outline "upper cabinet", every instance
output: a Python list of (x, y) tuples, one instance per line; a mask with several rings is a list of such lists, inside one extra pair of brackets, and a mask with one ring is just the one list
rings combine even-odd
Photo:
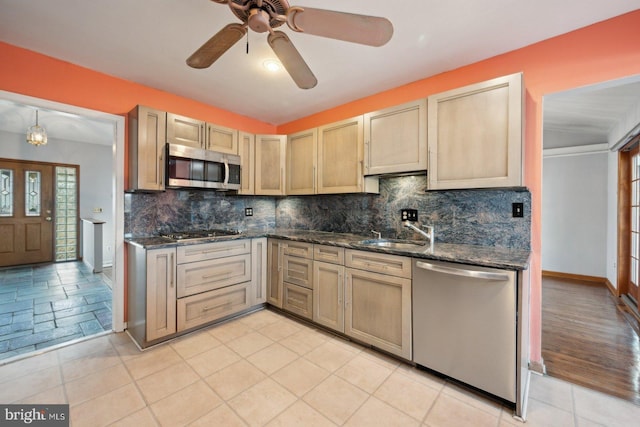
[(433, 95), (428, 98), (428, 146), (429, 154), (428, 183), (429, 189), (448, 189), (522, 186), (523, 182), (522, 176), (523, 86), (521, 73), (502, 77)]
[(238, 139), (239, 141), (239, 149), (238, 154), (240, 155), (241, 163), (241, 187), (237, 194), (250, 195), (255, 194), (255, 136), (256, 135), (240, 131)]
[(129, 190), (156, 191), (164, 191), (165, 161), (165, 141), (166, 113), (146, 106), (138, 106), (128, 113), (129, 145)]
[(255, 168), (255, 195), (285, 195), (285, 176), (286, 154), (286, 135), (256, 135), (255, 142), (256, 147), (255, 158), (256, 163)]
[(422, 171), (427, 170), (427, 99), (420, 99), (412, 102), (378, 111), (364, 114), (365, 165), (365, 175), (389, 174)]
[(317, 149), (318, 133), (317, 128), (293, 134), (288, 136), (287, 147), (287, 178), (286, 195), (307, 195), (316, 193), (316, 169)]
[(167, 142), (231, 154), (238, 154), (238, 132), (234, 129), (186, 117), (171, 113), (167, 113), (167, 125), (166, 138)]
[(378, 179), (373, 177), (364, 178), (364, 151), (363, 116), (358, 116), (353, 118), (322, 126), (318, 128), (317, 171), (317, 194), (369, 192), (374, 193), (379, 192)]

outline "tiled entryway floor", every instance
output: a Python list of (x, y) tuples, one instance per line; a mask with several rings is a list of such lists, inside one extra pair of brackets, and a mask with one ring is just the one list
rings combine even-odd
[(15, 356), (102, 332), (111, 330), (111, 307), (112, 295), (109, 279), (101, 274), (94, 274), (82, 261), (18, 267), (0, 269), (0, 360)]
[(0, 367), (0, 403), (69, 403), (73, 426), (236, 426), (255, 425), (284, 426), (481, 426), (504, 427), (521, 426), (635, 426), (640, 418), (640, 406), (546, 377), (533, 375), (528, 422), (523, 424), (512, 418), (511, 410), (481, 396), (399, 362), (267, 310), (263, 310), (218, 326), (208, 328), (143, 352), (139, 351), (126, 334), (110, 334), (22, 360)]

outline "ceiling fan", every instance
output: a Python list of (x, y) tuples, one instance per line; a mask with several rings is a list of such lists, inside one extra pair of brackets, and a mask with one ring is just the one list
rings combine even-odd
[(258, 33), (270, 32), (267, 39), (272, 49), (299, 88), (308, 89), (315, 87), (317, 83), (316, 78), (285, 32), (273, 30), (285, 23), (294, 31), (376, 47), (383, 45), (389, 41), (393, 33), (393, 27), (390, 21), (385, 18), (297, 6), (290, 6), (287, 0), (211, 0), (220, 4), (228, 4), (233, 14), (241, 20), (243, 24), (235, 23), (228, 24), (193, 53), (186, 61), (189, 66), (195, 68), (206, 68), (210, 66), (245, 35), (249, 28)]

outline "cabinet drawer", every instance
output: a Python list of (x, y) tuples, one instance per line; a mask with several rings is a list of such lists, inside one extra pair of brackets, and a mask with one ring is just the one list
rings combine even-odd
[(177, 251), (177, 263), (180, 264), (219, 258), (241, 254), (248, 254), (251, 250), (251, 239), (236, 240), (203, 244), (182, 246), (178, 246)]
[(287, 241), (285, 245), (284, 252), (285, 255), (289, 255), (306, 258), (313, 259), (313, 244), (309, 243), (301, 242)]
[(412, 265), (411, 264), (411, 258), (392, 255), (383, 254), (372, 252), (352, 250), (345, 250), (345, 265), (349, 267), (372, 272), (376, 272), (406, 278), (411, 278)]
[(288, 283), (284, 283), (284, 290), (283, 309), (299, 315), (308, 319), (312, 319), (313, 315), (313, 292), (312, 290)]
[(345, 252), (344, 248), (332, 246), (324, 245), (314, 245), (314, 260), (319, 261), (327, 262), (335, 264), (344, 265), (344, 256)]
[(204, 292), (251, 280), (251, 258), (250, 254), (240, 255), (212, 260), (177, 265), (177, 294), (179, 298), (186, 296)]
[(285, 255), (283, 258), (283, 281), (288, 282), (311, 289), (313, 286), (313, 260)]
[(179, 299), (177, 303), (177, 327), (178, 331), (183, 331), (242, 311), (251, 307), (250, 282), (240, 284), (184, 298)]

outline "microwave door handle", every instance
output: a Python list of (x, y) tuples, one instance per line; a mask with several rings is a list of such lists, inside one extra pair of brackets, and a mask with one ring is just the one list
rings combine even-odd
[(224, 163), (225, 169), (225, 174), (224, 183), (223, 183), (225, 187), (227, 186), (229, 179), (230, 170), (228, 162), (229, 161), (225, 159)]

